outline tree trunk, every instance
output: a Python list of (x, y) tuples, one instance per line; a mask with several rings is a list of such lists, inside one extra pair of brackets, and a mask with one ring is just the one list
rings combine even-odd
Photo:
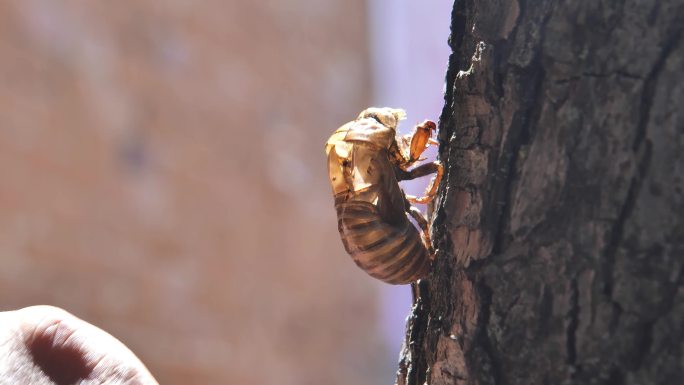
[(684, 6), (682, 0), (618, 1), (582, 0), (568, 1), (458, 0), (454, 6), (444, 109), (440, 121), (440, 157), (447, 168), (434, 211), (433, 237), (439, 250), (429, 279), (421, 283), (420, 297), (410, 317), (398, 377), (399, 384), (599, 384), (676, 384), (684, 382), (684, 133)]

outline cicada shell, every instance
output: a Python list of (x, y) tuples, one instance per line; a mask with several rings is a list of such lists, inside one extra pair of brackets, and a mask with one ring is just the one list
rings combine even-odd
[[(397, 141), (396, 132), (398, 121), (404, 117), (403, 111), (389, 108), (369, 108), (361, 113), (357, 119), (344, 125), (334, 132), (326, 144), (329, 177), (333, 192), (338, 221), (338, 227), (344, 247), (356, 264), (371, 276), (391, 284), (406, 284), (425, 277), (429, 270), (432, 258), (432, 253), (427, 230), (427, 222), (411, 204), (399, 185), (399, 178), (404, 179), (425, 175), (427, 171), (437, 172), (441, 177), (441, 167), (435, 162), (430, 167), (414, 172), (406, 170), (409, 164), (415, 162), (419, 153), (427, 147), (434, 123), (419, 125), (424, 130), (428, 127), (428, 137), (423, 133), (402, 145)], [(409, 221), (408, 215), (413, 216), (419, 224), (424, 225), (423, 234)], [(439, 181), (433, 181), (432, 195)]]

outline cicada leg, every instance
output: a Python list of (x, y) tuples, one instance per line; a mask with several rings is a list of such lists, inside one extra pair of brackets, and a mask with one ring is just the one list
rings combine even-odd
[(435, 123), (429, 120), (427, 120), (422, 123), (415, 126), (414, 132), (410, 136), (409, 154), (411, 163), (419, 160), (421, 155), (430, 144), (434, 144), (432, 140), (432, 133), (437, 129)]
[(401, 180), (409, 180), (424, 176), (432, 173), (436, 174), (431, 180), (422, 197), (416, 197), (408, 195), (407, 196), (408, 201), (413, 204), (419, 203), (422, 204), (426, 204), (432, 201), (435, 196), (443, 175), (443, 167), (439, 161), (433, 162), (421, 165), (407, 172), (402, 176)]
[(430, 234), (429, 233), (429, 227), (428, 222), (419, 209), (413, 206), (409, 206), (408, 212), (411, 216), (416, 222), (420, 228), (423, 234), (424, 241), (426, 246), (430, 252), (432, 258), (433, 251)]

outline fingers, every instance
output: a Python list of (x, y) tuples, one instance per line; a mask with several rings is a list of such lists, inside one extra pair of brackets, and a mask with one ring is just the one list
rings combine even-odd
[(142, 362), (122, 343), (106, 332), (84, 321), (61, 309), (49, 306), (34, 306), (12, 312), (0, 313), (5, 319), (14, 322), (16, 332), (9, 339), (14, 347), (9, 349), (10, 353), (0, 365), (0, 377), (3, 372), (2, 365), (18, 365), (22, 367), (23, 375), (43, 379), (42, 384), (98, 384), (105, 383), (153, 385), (157, 383)]
[(87, 358), (88, 353), (77, 343), (71, 338), (75, 336), (76, 331), (65, 322), (55, 318), (45, 318), (36, 325), (32, 326), (33, 330), (24, 341), (28, 349), (30, 357), (35, 365), (49, 378), (56, 384), (71, 384), (89, 378), (94, 368), (94, 363)]

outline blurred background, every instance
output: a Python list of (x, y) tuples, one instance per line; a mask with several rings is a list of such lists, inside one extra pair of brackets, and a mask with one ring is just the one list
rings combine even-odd
[[(373, 280), (356, 267), (341, 247), (322, 146), (332, 131), (370, 105), (401, 107), (409, 112), (402, 131), (425, 118), (436, 120), (441, 109), (451, 1), (418, 2), (407, 0), (232, 1), (124, 0), (113, 2), (34, 0), (0, 1), (0, 311), (38, 304), (57, 305), (115, 335), (136, 352), (162, 384), (392, 384), (410, 298), (408, 287), (392, 287)], [(421, 192), (427, 179), (406, 189)]]

